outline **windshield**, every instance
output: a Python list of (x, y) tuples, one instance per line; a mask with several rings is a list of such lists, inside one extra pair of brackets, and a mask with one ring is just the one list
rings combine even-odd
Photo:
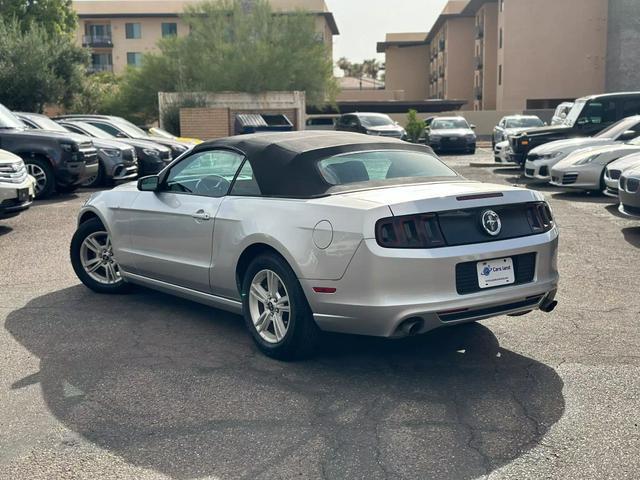
[(175, 137), (168, 132), (162, 129), (158, 128), (154, 128), (150, 129), (150, 134), (161, 138), (171, 139), (175, 139)]
[(635, 120), (631, 121), (628, 119), (624, 119), (624, 120), (617, 122), (595, 135), (596, 138), (615, 140), (621, 135), (627, 131), (632, 130), (639, 126), (638, 122)]
[(117, 138), (107, 132), (86, 122), (72, 122), (71, 124), (84, 131), (89, 136), (101, 139), (112, 139)]
[(462, 119), (435, 119), (431, 124), (431, 130), (448, 129), (468, 129), (469, 126), (466, 120)]
[(569, 126), (573, 126), (579, 117), (587, 101), (581, 100), (575, 102), (575, 103), (567, 115), (566, 120), (565, 118), (564, 124)]
[(390, 117), (381, 115), (372, 115), (368, 116), (362, 115), (358, 118), (360, 118), (361, 124), (366, 127), (374, 127), (383, 126), (394, 125), (393, 121)]
[(47, 117), (43, 116), (37, 116), (24, 116), (28, 119), (35, 124), (40, 128), (47, 131), (64, 132), (68, 133), (68, 131), (61, 125)]
[(116, 126), (122, 130), (128, 135), (134, 138), (143, 138), (148, 137), (148, 134), (143, 130), (138, 127), (132, 123), (122, 118), (116, 118), (113, 122)]
[(506, 128), (522, 128), (537, 127), (545, 125), (540, 118), (534, 117), (524, 117), (522, 118), (516, 118), (508, 119), (506, 123)]
[(341, 185), (365, 182), (383, 182), (401, 178), (426, 179), (436, 177), (456, 177), (457, 174), (434, 156), (426, 153), (411, 151), (371, 151), (347, 154), (335, 156), (319, 161), (318, 166), (325, 181), (332, 185)]
[(0, 128), (9, 129), (17, 129), (24, 130), (25, 126), (13, 113), (1, 104), (0, 105)]

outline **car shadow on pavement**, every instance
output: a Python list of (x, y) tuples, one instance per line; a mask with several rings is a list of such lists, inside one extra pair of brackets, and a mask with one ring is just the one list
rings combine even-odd
[(623, 228), (622, 231), (624, 237), (627, 242), (636, 248), (640, 248), (640, 225), (637, 227), (633, 227)]
[(13, 230), (13, 228), (5, 225), (0, 225), (0, 236), (2, 236), (11, 233)]
[(132, 464), (181, 479), (211, 476), (218, 478), (444, 478), (471, 479), (485, 475), (535, 447), (564, 413), (563, 382), (551, 367), (501, 347), (491, 331), (478, 323), (458, 326), (399, 341), (327, 334), (323, 348), (314, 359), (286, 364), (266, 358), (254, 348), (240, 317), (144, 289), (127, 296), (99, 296), (78, 285), (39, 297), (8, 315), (5, 327), (17, 341), (40, 359), (39, 370), (14, 381), (13, 390), (39, 383), (47, 407), (67, 428)]
[(619, 199), (607, 196), (600, 192), (574, 191), (561, 191), (552, 195), (554, 199), (562, 200), (575, 201), (583, 203), (612, 204), (617, 204)]
[(75, 193), (56, 193), (49, 197), (44, 199), (39, 199), (34, 202), (33, 207), (56, 204), (74, 200), (74, 199), (78, 198), (78, 193), (74, 192)]

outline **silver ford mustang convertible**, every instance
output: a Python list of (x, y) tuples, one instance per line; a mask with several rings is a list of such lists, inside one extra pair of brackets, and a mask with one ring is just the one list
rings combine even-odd
[(92, 195), (82, 208), (71, 246), (71, 260), (76, 273), (85, 285), (98, 293), (119, 293), (136, 283), (244, 315), (247, 327), (261, 350), (272, 357), (287, 359), (310, 354), (322, 330), (395, 338), (422, 333), (443, 326), (475, 321), (503, 314), (518, 315), (537, 309), (549, 312), (556, 306), (558, 233), (550, 209), (539, 192), (467, 181), (442, 163), (429, 148), (392, 139), (348, 133), (316, 131), (249, 135), (205, 142), (172, 162), (158, 175)]

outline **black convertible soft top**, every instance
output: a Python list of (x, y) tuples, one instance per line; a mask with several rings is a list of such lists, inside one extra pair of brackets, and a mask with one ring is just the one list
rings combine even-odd
[(229, 148), (244, 154), (250, 163), (259, 186), (263, 195), (268, 196), (303, 198), (312, 198), (349, 190), (357, 189), (356, 185), (347, 185), (335, 186), (325, 181), (317, 166), (317, 160), (345, 153), (378, 150), (402, 150), (432, 153), (431, 149), (422, 145), (411, 144), (397, 139), (346, 132), (322, 131), (262, 133), (230, 137), (205, 142), (195, 147), (194, 152), (216, 148)]

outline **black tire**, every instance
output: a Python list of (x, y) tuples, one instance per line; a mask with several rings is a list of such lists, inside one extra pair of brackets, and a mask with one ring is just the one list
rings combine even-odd
[(105, 174), (103, 165), (100, 163), (96, 176), (92, 180), (83, 182), (81, 185), (84, 188), (97, 188), (103, 185), (104, 181)]
[(98, 293), (105, 294), (118, 294), (125, 293), (130, 289), (130, 285), (123, 280), (116, 284), (110, 285), (103, 284), (91, 278), (82, 265), (80, 254), (82, 244), (87, 237), (96, 232), (107, 231), (99, 219), (93, 218), (81, 224), (73, 235), (70, 247), (70, 256), (72, 265), (75, 272), (78, 277), (85, 286)]
[(30, 174), (33, 172), (28, 165), (32, 165), (40, 170), (45, 177), (44, 184), (40, 190), (36, 192), (35, 199), (44, 199), (50, 197), (56, 190), (54, 171), (49, 162), (45, 159), (37, 157), (24, 158), (24, 162)]
[[(242, 283), (243, 312), (246, 326), (259, 349), (267, 356), (281, 360), (295, 360), (309, 357), (314, 353), (319, 342), (320, 331), (315, 322), (312, 313), (301, 286), (294, 272), (284, 259), (275, 253), (260, 254), (250, 264), (245, 273)], [(278, 343), (270, 343), (261, 337), (252, 321), (249, 304), (249, 293), (252, 281), (257, 274), (266, 269), (275, 272), (282, 281), (287, 291), (289, 297), (291, 310), (287, 331), (283, 339)]]

